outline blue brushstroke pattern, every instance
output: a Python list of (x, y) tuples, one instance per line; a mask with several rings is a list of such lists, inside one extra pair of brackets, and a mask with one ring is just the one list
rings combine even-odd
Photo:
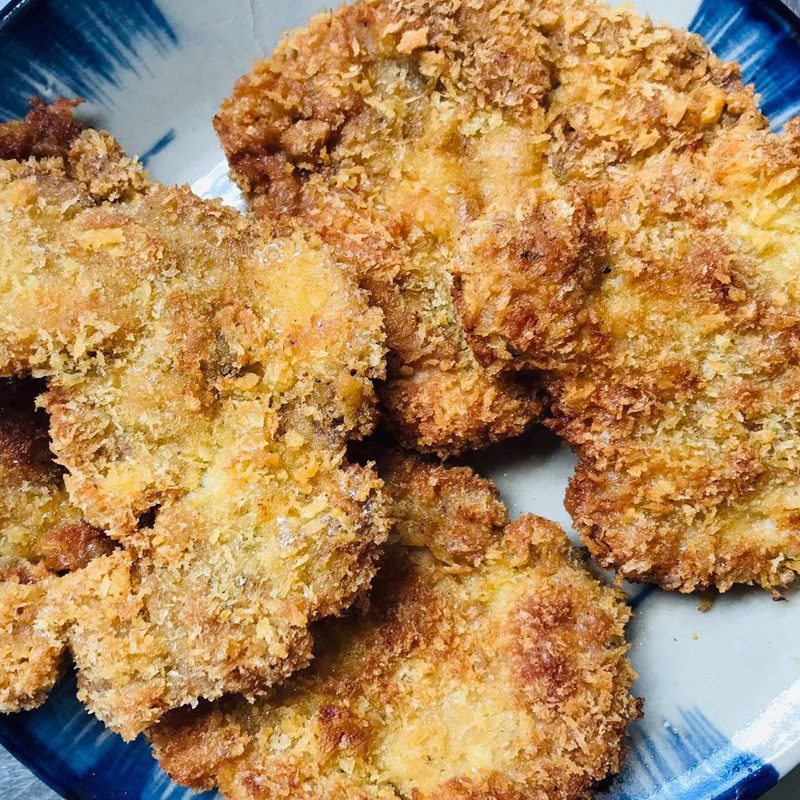
[(788, 10), (779, 10), (766, 0), (746, 2), (739, 0), (703, 0), (689, 28), (703, 36), (718, 56), (727, 61), (740, 61), (745, 82), (753, 83), (762, 97), (762, 110), (770, 118), (773, 129), (778, 130), (791, 118), (800, 112), (800, 33), (796, 21)]
[(143, 153), (139, 157), (141, 162), (146, 165), (150, 159), (159, 153), (175, 139), (176, 133), (174, 128), (171, 129), (161, 137)]
[[(171, 784), (155, 765), (144, 736), (128, 745), (88, 714), (75, 697), (75, 677), (71, 672), (41, 708), (25, 714), (4, 716), (0, 721), (0, 743), (25, 763), (42, 779), (69, 800), (215, 800), (219, 795), (210, 792), (199, 796)], [(778, 771), (754, 756), (739, 750), (696, 708), (680, 710), (678, 722), (664, 721), (661, 729), (646, 731), (641, 724), (632, 731), (629, 755), (622, 774), (599, 800), (752, 800), (777, 783)]]
[(652, 730), (646, 732), (641, 725), (632, 731), (630, 752), (621, 775), (606, 794), (600, 795), (605, 800), (748, 800), (759, 797), (777, 783), (779, 776), (775, 768), (751, 754), (741, 751), (697, 708), (679, 710), (679, 722), (663, 721), (663, 735), (655, 741)]
[[(160, 772), (153, 759), (146, 739), (142, 736), (127, 744), (118, 736), (108, 731), (100, 721), (88, 714), (76, 697), (76, 681), (73, 669), (58, 685), (44, 705), (29, 713), (0, 716), (0, 744), (30, 768), (36, 775), (67, 800), (159, 800), (149, 790), (152, 785), (154, 773)], [(217, 795), (212, 792), (198, 795), (187, 789), (175, 787), (169, 794), (170, 800), (210, 800)]]
[(153, 0), (39, 0), (18, 8), (0, 31), (0, 120), (16, 118), (25, 114), (28, 99), (35, 94), (42, 94), (46, 100), (64, 92), (101, 104), (109, 101), (108, 88), (120, 86), (122, 74), (139, 76), (152, 69), (137, 52), (141, 42), (147, 42), (162, 54), (177, 46), (178, 39), (172, 26)]
[(1, 27), (10, 22), (12, 18), (19, 14), (24, 7), (36, 0), (12, 0), (0, 10), (0, 27)]
[(104, 790), (110, 800), (139, 798), (143, 787), (141, 763), (150, 758), (147, 744), (141, 737), (127, 746), (115, 735), (103, 731), (102, 723), (90, 717), (75, 697), (76, 683), (74, 674), (70, 674), (57, 687), (43, 706), (29, 713), (4, 717), (0, 729), (0, 742), (14, 755), (25, 763), (43, 780), (68, 800), (100, 799), (101, 795), (91, 786), (97, 782), (97, 774), (92, 778), (95, 768), (102, 764), (101, 772), (107, 774)]

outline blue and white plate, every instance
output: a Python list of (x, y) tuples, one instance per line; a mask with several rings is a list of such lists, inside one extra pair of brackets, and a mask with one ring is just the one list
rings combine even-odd
[[(78, 95), (88, 100), (83, 112), (94, 123), (112, 130), (128, 151), (139, 154), (158, 180), (191, 184), (197, 193), (240, 204), (210, 122), (213, 114), (236, 80), (258, 56), (269, 52), (284, 29), (301, 25), (325, 3), (315, 0), (15, 0), (0, 15), (0, 120), (23, 115), (30, 96)], [(699, 598), (639, 589), (631, 592), (637, 615), (630, 629), (634, 662), (641, 676), (635, 689), (646, 698), (646, 717), (633, 727), (628, 764), (603, 798), (618, 800), (744, 800), (757, 797), (800, 761), (800, 595), (775, 604), (765, 592), (736, 590), (718, 600), (707, 614), (698, 610)], [(74, 680), (65, 679), (39, 711), (0, 718), (0, 743), (69, 800), (182, 800), (192, 793), (173, 785), (155, 764), (143, 739), (128, 745), (87, 714), (74, 698)], [(746, 79), (754, 82), (776, 129), (800, 111), (800, 24), (786, 12), (762, 0), (639, 0), (640, 10), (703, 34), (722, 58), (740, 60)], [(570, 527), (561, 500), (574, 463), (569, 451), (544, 434), (533, 434), (523, 441), (508, 444), (473, 459), (475, 465), (497, 480), (513, 512), (535, 511)]]

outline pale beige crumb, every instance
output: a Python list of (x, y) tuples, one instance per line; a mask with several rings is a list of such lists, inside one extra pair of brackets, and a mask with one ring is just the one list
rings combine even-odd
[(0, 374), (44, 376), (49, 386), (41, 401), (49, 414), (53, 450), (66, 469), (68, 495), (89, 523), (104, 530), (123, 547), (58, 580), (40, 625), (70, 648), (78, 669), (79, 697), (110, 727), (130, 739), (170, 708), (235, 691), (254, 696), (309, 661), (311, 621), (341, 611), (368, 585), (387, 526), (375, 470), (347, 462), (346, 443), (371, 431), (375, 417), (373, 380), (385, 373), (381, 312), (371, 308), (346, 267), (317, 237), (299, 232), (277, 237), (216, 201), (201, 201), (186, 188), (157, 185), (106, 133), (76, 126), (65, 103), (48, 108), (36, 104), (27, 122), (0, 127), (0, 205)]
[(314, 665), (251, 706), (237, 697), (172, 713), (149, 734), (160, 763), (176, 780), (197, 788), (219, 787), (227, 800), (490, 800), (589, 800), (597, 783), (621, 767), (624, 727), (640, 714), (640, 705), (629, 693), (634, 674), (627, 660), (624, 627), (630, 615), (621, 593), (598, 582), (581, 563), (558, 525), (530, 515), (509, 524), (495, 488), (466, 468), (452, 469), (395, 453), (380, 464), (397, 527), (367, 605), (348, 618), (326, 624), (319, 636)]

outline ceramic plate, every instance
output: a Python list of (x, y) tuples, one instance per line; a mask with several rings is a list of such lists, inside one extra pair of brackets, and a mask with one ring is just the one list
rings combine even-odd
[[(274, 46), (282, 30), (303, 24), (324, 3), (312, 0), (16, 0), (0, 16), (0, 120), (24, 115), (28, 96), (77, 95), (87, 99), (82, 114), (97, 125), (111, 129), (129, 152), (138, 153), (160, 181), (189, 183), (197, 193), (241, 205), (211, 126), (211, 117), (237, 77)], [(633, 660), (641, 676), (635, 690), (646, 699), (646, 717), (632, 727), (629, 756), (624, 770), (601, 797), (616, 800), (742, 800), (757, 797), (800, 761), (800, 595), (775, 604), (765, 592), (736, 590), (721, 598), (705, 614), (698, 610), (699, 598), (631, 587), (631, 600), (637, 612), (630, 630)], [(74, 698), (74, 680), (66, 678), (38, 711), (0, 718), (0, 742), (58, 792), (72, 800), (182, 800), (192, 793), (173, 785), (153, 761), (143, 738), (128, 746), (83, 710)], [(787, 12), (762, 0), (642, 0), (636, 5), (656, 18), (700, 32), (721, 57), (740, 61), (745, 76), (762, 93), (763, 107), (777, 129), (800, 110), (800, 25)], [(570, 452), (545, 433), (535, 431), (528, 436), (472, 458), (473, 465), (497, 480), (513, 514), (533, 510), (570, 528), (561, 500), (574, 463)]]

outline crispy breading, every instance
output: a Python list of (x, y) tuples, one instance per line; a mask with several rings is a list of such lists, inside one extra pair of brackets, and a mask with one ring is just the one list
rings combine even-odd
[[(791, 485), (791, 468), (782, 462), (795, 437), (791, 400), (753, 400), (755, 420), (766, 402), (782, 432), (772, 443), (760, 443), (761, 429), (729, 404), (736, 381), (749, 391), (777, 393), (776, 371), (786, 353), (790, 310), (778, 322), (773, 308), (753, 342), (743, 334), (747, 310), (717, 310), (706, 291), (719, 259), (764, 260), (757, 239), (777, 235), (766, 230), (731, 236), (729, 206), (707, 182), (722, 141), (741, 162), (750, 137), (768, 136), (752, 90), (742, 85), (737, 66), (719, 62), (699, 38), (592, 0), (570, 3), (559, 0), (451, 3), (367, 0), (318, 17), (240, 81), (216, 122), (235, 176), (256, 208), (301, 215), (344, 251), (352, 244), (332, 231), (382, 225), (410, 253), (378, 273), (392, 283), (390, 346), (397, 352), (402, 333), (437, 318), (409, 312), (395, 296), (403, 293), (403, 268), (424, 278), (432, 252), (452, 292), (448, 315), (456, 313), (459, 339), (488, 375), (536, 374), (553, 402), (554, 426), (576, 450), (582, 461), (567, 500), (578, 527), (603, 565), (616, 567), (626, 576), (684, 590), (752, 581), (774, 589), (792, 581), (798, 557), (791, 535), (791, 499), (775, 487)], [(422, 386), (432, 372), (402, 358), (393, 373)], [(419, 447), (449, 452), (466, 447), (422, 441), (410, 423), (403, 439)], [(688, 312), (694, 315), (689, 338), (673, 340), (671, 331)], [(363, 258), (362, 280), (379, 299), (369, 252)], [(693, 158), (692, 177), (676, 178), (668, 163)], [(771, 209), (769, 181), (761, 178), (755, 195)], [(792, 174), (792, 156), (783, 154), (775, 181)], [(440, 409), (451, 403), (432, 392), (425, 406)], [(731, 341), (725, 347), (707, 344), (708, 330)], [(634, 287), (620, 275), (650, 275)], [(769, 169), (751, 162), (752, 180)], [(388, 407), (401, 396), (388, 384)], [(670, 213), (682, 215), (687, 227), (669, 221)], [(789, 244), (774, 245), (789, 258)], [(456, 408), (469, 407), (453, 395)]]
[(739, 64), (719, 61), (700, 36), (665, 25), (656, 25), (627, 5), (615, 9), (598, 0), (540, 0), (533, 4), (548, 34), (554, 88), (546, 99), (549, 138), (546, 148), (548, 164), (561, 182), (577, 178), (602, 178), (623, 168), (635, 168), (665, 148), (675, 152), (702, 147), (724, 129), (737, 125), (762, 130), (768, 123), (758, 108), (753, 88), (742, 84)]
[(93, 558), (110, 552), (111, 544), (102, 534), (85, 523), (76, 509), (70, 505), (63, 483), (62, 471), (53, 461), (49, 448), (46, 414), (34, 408), (35, 394), (44, 388), (33, 383), (0, 380), (0, 711), (6, 712), (35, 707), (43, 701), (60, 674), (64, 644), (36, 628), (39, 616), (46, 603), (48, 589), (61, 572), (81, 568)]
[(800, 235), (800, 127), (796, 125), (784, 136), (738, 129), (722, 137), (695, 159), (660, 159), (629, 181), (597, 187), (594, 200), (609, 242), (605, 279), (586, 298), (594, 345), (557, 383), (558, 409), (555, 426), (577, 450), (581, 463), (570, 485), (566, 504), (598, 561), (629, 577), (687, 591), (714, 585), (723, 591), (735, 583), (756, 583), (772, 589), (789, 585), (800, 571), (797, 505), (800, 494), (797, 461), (800, 451), (800, 281), (797, 268), (797, 242)]
[(386, 420), (406, 445), (450, 455), (516, 434), (541, 413), (541, 399), (519, 360), (476, 358), (453, 303), (452, 267), (464, 226), (496, 202), (543, 181), (543, 164), (560, 180), (597, 175), (611, 166), (636, 163), (662, 148), (694, 147), (716, 131), (746, 117), (755, 128), (763, 124), (751, 91), (742, 86), (736, 66), (720, 63), (696, 36), (645, 21), (629, 8), (611, 9), (596, 0), (472, 0), (365, 0), (313, 18), (305, 30), (287, 36), (270, 58), (255, 65), (221, 107), (215, 123), (235, 178), (254, 208), (270, 217), (302, 218), (359, 265), (360, 280), (385, 312), (390, 353), (388, 379), (382, 395)]
[(630, 614), (620, 593), (596, 581), (578, 560), (564, 533), (554, 524), (530, 515), (506, 526), (506, 513), (493, 486), (465, 468), (452, 470), (395, 454), (381, 466), (398, 524), (367, 606), (348, 618), (325, 624), (313, 665), (253, 705), (237, 698), (171, 713), (149, 734), (161, 764), (177, 781), (202, 789), (218, 785), (229, 800), (447, 799), (569, 800), (591, 797), (593, 785), (620, 766), (624, 728), (640, 711), (629, 691), (634, 675), (625, 655), (624, 628)]
[[(797, 459), (800, 452), (800, 368), (798, 338), (800, 289), (796, 266), (796, 243), (800, 230), (800, 124), (794, 123), (783, 136), (744, 125), (728, 128), (691, 153), (654, 156), (634, 170), (563, 191), (559, 199), (540, 191), (527, 194), (475, 224), (462, 246), (471, 254), (461, 278), (467, 324), (481, 344), (475, 350), (499, 352), (540, 365), (553, 400), (553, 427), (575, 450), (580, 461), (566, 500), (576, 526), (599, 562), (629, 578), (684, 591), (752, 582), (773, 590), (789, 585), (800, 570), (800, 540), (797, 534)], [(532, 268), (530, 253), (542, 255)]]
[(42, 704), (60, 676), (63, 664), (64, 646), (63, 642), (36, 628), (47, 602), (48, 588), (53, 577), (41, 563), (35, 564), (25, 561), (8, 561), (4, 559), (0, 563), (0, 711), (7, 713), (34, 708)]
[[(33, 374), (49, 381), (42, 403), (49, 413), (53, 450), (68, 472), (65, 486), (88, 522), (105, 530), (124, 547), (61, 579), (46, 622), (51, 635), (65, 637), (79, 670), (79, 697), (112, 728), (132, 738), (167, 709), (234, 690), (251, 696), (309, 662), (309, 622), (341, 611), (369, 583), (387, 525), (374, 469), (347, 463), (346, 442), (370, 432), (375, 418), (372, 380), (384, 374), (381, 312), (370, 307), (345, 266), (316, 238), (298, 233), (277, 239), (218, 202), (203, 202), (186, 189), (154, 184), (107, 133), (77, 129), (48, 157), (0, 161), (0, 372), (5, 375)], [(22, 137), (18, 123), (0, 131), (0, 156), (8, 140), (12, 156)], [(63, 117), (69, 110), (61, 106), (44, 113)]]
[(389, 451), (380, 458), (379, 465), (386, 495), (392, 503), (393, 536), (405, 547), (426, 547), (440, 563), (452, 568), (476, 566), (484, 559), (487, 551), (496, 541), (499, 532), (507, 521), (507, 511), (500, 501), (496, 488), (467, 467), (451, 467), (444, 469), (441, 465), (395, 451)]

